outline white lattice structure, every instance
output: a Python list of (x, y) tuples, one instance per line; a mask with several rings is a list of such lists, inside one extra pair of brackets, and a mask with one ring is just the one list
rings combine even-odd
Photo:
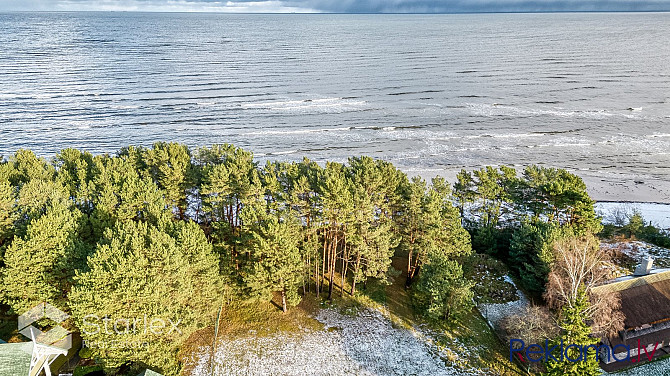
[(42, 371), (48, 376), (52, 375), (50, 367), (53, 362), (61, 355), (66, 356), (68, 351), (60, 348), (37, 343), (33, 327), (31, 330), (31, 338), (33, 342), (33, 347), (30, 367), (29, 376), (36, 376), (41, 375)]

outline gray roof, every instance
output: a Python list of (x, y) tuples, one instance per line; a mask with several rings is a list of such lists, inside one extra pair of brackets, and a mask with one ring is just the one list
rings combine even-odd
[(29, 374), (32, 348), (32, 342), (22, 342), (20, 343), (8, 343), (0, 344), (0, 376), (16, 376), (27, 375)]

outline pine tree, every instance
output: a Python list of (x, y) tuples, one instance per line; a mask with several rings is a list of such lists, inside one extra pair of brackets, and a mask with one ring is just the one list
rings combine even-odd
[(598, 233), (602, 227), (594, 209), (594, 202), (587, 193), (586, 186), (581, 178), (563, 169), (546, 168), (533, 165), (526, 168), (523, 173), (524, 179), (523, 183), (524, 189), (527, 193), (521, 198), (526, 204), (537, 216), (541, 214), (547, 217), (550, 222), (555, 222), (561, 225), (568, 225), (574, 228), (578, 234), (593, 233)]
[(95, 252), (88, 260), (88, 270), (77, 275), (69, 302), (73, 317), (83, 339), (89, 343), (94, 356), (109, 370), (129, 364), (156, 369), (167, 375), (178, 375), (180, 367), (177, 357), (180, 347), (193, 332), (214, 323), (221, 303), (225, 298), (223, 281), (219, 274), (219, 262), (203, 232), (194, 222), (180, 222), (170, 234), (146, 222), (118, 222), (113, 228), (107, 229)]
[(413, 298), (416, 305), (425, 311), (428, 316), (434, 319), (440, 319), (451, 320), (470, 311), (474, 306), (472, 288), (475, 284), (464, 279), (461, 265), (454, 260), (450, 260), (441, 252), (430, 253), (413, 292)]
[(401, 222), (400, 226), (402, 239), (400, 244), (399, 249), (407, 253), (408, 264), (407, 267), (406, 287), (409, 287), (413, 279), (417, 273), (422, 263), (425, 262), (425, 249), (422, 243), (424, 237), (423, 208), (427, 188), (426, 183), (421, 177), (415, 177), (403, 188), (403, 193), (404, 203), (402, 211), (402, 215), (397, 218), (397, 221)]
[(423, 264), (427, 262), (427, 258), (430, 253), (440, 253), (449, 259), (463, 261), (471, 252), (469, 233), (462, 227), (458, 209), (453, 206), (450, 196), (450, 189), (444, 179), (438, 177), (433, 180), (430, 188), (425, 191), (425, 184), (419, 179), (414, 179), (409, 198), (406, 202), (406, 209), (405, 213), (407, 221), (404, 234), (406, 247), (409, 247), (407, 285), (411, 284), (412, 280), (417, 276)]
[(369, 157), (349, 158), (349, 166), (346, 170), (347, 180), (350, 194), (347, 198), (352, 201), (345, 203), (344, 221), (344, 236), (342, 248), (342, 266), (340, 270), (345, 279), (350, 262), (353, 277), (351, 295), (355, 292), (356, 283), (364, 282), (369, 278), (374, 278), (384, 283), (388, 283), (387, 274), (391, 265), (391, 258), (400, 240), (394, 229), (393, 217), (396, 191), (399, 183), (395, 169), (381, 161), (376, 161)]
[(639, 236), (641, 232), (645, 225), (645, 221), (641, 214), (637, 209), (632, 214), (628, 220), (628, 223), (624, 226), (624, 230), (629, 237), (635, 236)]
[(79, 232), (82, 216), (78, 209), (58, 205), (49, 207), (44, 215), (31, 221), (24, 236), (15, 239), (5, 253), (5, 269), (1, 272), (3, 301), (12, 307), (13, 311), (20, 314), (42, 302), (47, 302), (62, 309), (66, 308), (66, 299), (71, 286), (75, 271), (84, 267), (88, 249), (81, 241)]
[(3, 263), (4, 250), (13, 237), (14, 227), (14, 223), (16, 220), (16, 195), (15, 190), (7, 180), (0, 178), (0, 267)]
[(479, 219), (481, 226), (486, 227), (497, 228), (500, 220), (507, 210), (512, 198), (513, 187), (516, 183), (516, 170), (506, 166), (502, 166), (498, 169), (488, 166), (479, 170), (475, 170), (473, 173), (478, 200), (473, 212)]
[(95, 236), (97, 239), (104, 233), (105, 229), (113, 227), (117, 222), (140, 221), (145, 221), (161, 228), (167, 226), (172, 220), (172, 215), (165, 200), (163, 191), (147, 176), (143, 176), (137, 169), (136, 165), (127, 157), (114, 157), (102, 156), (94, 158), (94, 181), (95, 193), (92, 200), (95, 207), (91, 215), (91, 220)]
[(587, 312), (589, 309), (589, 301), (586, 293), (583, 289), (578, 295), (576, 301), (571, 304), (566, 304), (562, 309), (560, 319), (560, 325), (562, 332), (561, 336), (555, 343), (562, 341), (565, 347), (575, 344), (580, 348), (571, 348), (567, 350), (565, 355), (574, 360), (580, 360), (573, 362), (566, 360), (560, 362), (560, 355), (554, 355), (559, 361), (548, 360), (547, 365), (547, 375), (552, 376), (574, 375), (575, 376), (597, 376), (602, 374), (597, 357), (595, 347), (590, 347), (586, 353), (578, 351), (594, 344), (596, 346), (599, 340), (591, 336), (591, 328), (587, 322), (589, 319)]
[(253, 154), (227, 144), (199, 149), (197, 159), (200, 181), (199, 196), (202, 202), (202, 207), (196, 215), (203, 224), (207, 232), (214, 240), (215, 249), (225, 257), (227, 265), (236, 270), (240, 270), (241, 252), (241, 232), (243, 224), (241, 214), (246, 202), (255, 200), (258, 196), (262, 195), (262, 185), (256, 163), (253, 160)]
[(323, 170), (318, 164), (305, 158), (301, 163), (293, 165), (297, 168), (290, 176), (291, 185), (290, 196), (290, 205), (300, 218), (300, 221), (304, 224), (302, 228), (302, 241), (300, 246), (305, 267), (305, 280), (306, 286), (305, 290), (310, 290), (310, 280), (313, 280), (317, 297), (320, 293), (320, 274), (319, 269), (322, 264), (321, 255), (321, 245), (318, 232), (322, 225), (322, 212), (319, 202), (319, 198), (318, 194), (319, 184)]
[(187, 199), (195, 174), (194, 168), (191, 161), (191, 153), (187, 146), (179, 143), (171, 143), (159, 142), (154, 144), (151, 149), (143, 149), (142, 156), (143, 162), (146, 166), (151, 177), (158, 186), (165, 191), (167, 203), (178, 211), (178, 218), (184, 219), (188, 204)]
[(52, 181), (55, 174), (55, 170), (53, 166), (48, 163), (45, 159), (37, 157), (32, 151), (22, 149), (18, 151), (9, 159), (9, 163), (12, 167), (12, 174), (9, 179), (13, 186), (20, 186), (24, 183), (28, 182), (32, 180)]
[(510, 265), (518, 274), (524, 288), (537, 293), (543, 293), (547, 282), (547, 276), (550, 270), (551, 265), (554, 260), (553, 247), (555, 242), (560, 239), (564, 238), (573, 234), (570, 228), (562, 228), (554, 223), (547, 223), (543, 222), (538, 219), (527, 219), (522, 222), (521, 226), (514, 231), (510, 245)]
[(471, 220), (471, 218), (466, 218), (466, 208), (473, 204), (477, 197), (476, 187), (471, 173), (465, 170), (461, 170), (457, 175), (457, 180), (454, 185), (453, 194), (455, 202), (459, 209), (460, 215), (464, 224)]
[(452, 259), (463, 260), (472, 253), (469, 233), (461, 226), (458, 209), (452, 204), (450, 188), (446, 181), (442, 177), (437, 177), (431, 180), (431, 186), (425, 199), (424, 208), (425, 215), (424, 224), (427, 234), (427, 236), (424, 242), (425, 246), (438, 250)]
[(90, 153), (84, 152), (74, 149), (64, 149), (58, 154), (54, 160), (54, 164), (57, 170), (57, 181), (67, 189), (69, 196), (74, 202), (77, 207), (85, 214), (91, 214), (93, 207), (92, 200), (95, 188), (93, 182), (94, 175), (93, 166), (93, 157)]
[(256, 205), (248, 205), (243, 212), (247, 239), (246, 245), (250, 256), (244, 276), (244, 281), (252, 296), (265, 300), (271, 300), (273, 292), (278, 291), (281, 295), (281, 304), (283, 312), (287, 312), (289, 306), (296, 306), (300, 301), (298, 290), (303, 284), (303, 264), (299, 247), (302, 235), (300, 229), (300, 225), (293, 213), (289, 211), (273, 210), (268, 211), (263, 203)]
[(332, 162), (327, 162), (319, 187), (319, 191), (323, 213), (323, 225), (321, 229), (321, 236), (323, 240), (322, 257), (322, 280), (328, 280), (328, 299), (332, 300), (334, 288), (334, 279), (336, 270), (336, 263), (345, 242), (344, 237), (344, 228), (345, 224), (351, 221), (351, 217), (353, 210), (353, 200), (351, 196), (350, 181), (346, 176), (345, 166), (341, 164)]

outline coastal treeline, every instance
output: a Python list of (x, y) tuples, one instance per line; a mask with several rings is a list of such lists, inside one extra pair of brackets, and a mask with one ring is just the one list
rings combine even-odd
[[(19, 314), (44, 301), (72, 315), (68, 323), (91, 347), (86, 351), (111, 373), (124, 368), (148, 366), (171, 376), (179, 372), (178, 350), (188, 337), (201, 328), (213, 325), (221, 307), (235, 301), (252, 299), (275, 300), (285, 312), (307, 295), (329, 300), (345, 295), (355, 295), (371, 281), (387, 285), (399, 272), (391, 267), (393, 257), (404, 259), (406, 283), (417, 309), (436, 320), (450, 320), (472, 310), (474, 284), (467, 275), (478, 258), (472, 250), (506, 262), (528, 290), (543, 294), (554, 262), (553, 244), (558, 239), (600, 231), (598, 221), (582, 180), (564, 170), (531, 166), (520, 172), (508, 167), (488, 167), (472, 172), (462, 171), (453, 187), (440, 177), (428, 182), (418, 177), (410, 179), (389, 162), (354, 156), (345, 163), (304, 161), (257, 163), (250, 152), (230, 145), (215, 145), (194, 150), (178, 143), (157, 143), (150, 148), (128, 146), (114, 155), (95, 155), (68, 148), (48, 161), (24, 149), (0, 162), (0, 299), (8, 311)], [(148, 317), (179, 324), (156, 333), (124, 324)], [(104, 319), (120, 325), (123, 330), (102, 330)]]
[(581, 178), (562, 169), (548, 168), (533, 165), (525, 168), (520, 174), (514, 168), (503, 166), (497, 168), (488, 166), (472, 172), (462, 171), (457, 175), (453, 195), (462, 217), (463, 225), (472, 236), (473, 248), (479, 252), (489, 254), (506, 262), (519, 277), (523, 288), (527, 291), (540, 295), (544, 293), (550, 267), (554, 260), (553, 244), (561, 238), (598, 234), (602, 230), (601, 220), (595, 214), (593, 201), (588, 194)]

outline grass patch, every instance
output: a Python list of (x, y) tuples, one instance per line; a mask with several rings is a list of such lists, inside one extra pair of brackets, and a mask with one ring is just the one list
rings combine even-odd
[[(321, 305), (321, 301), (311, 294), (307, 294), (298, 306), (290, 308), (288, 312), (284, 313), (272, 302), (248, 301), (236, 301), (223, 307), (220, 318), (217, 338), (230, 340), (238, 338), (251, 337), (261, 337), (270, 336), (277, 333), (292, 332), (307, 330), (323, 330), (323, 325), (313, 318)], [(181, 347), (180, 358), (186, 366), (182, 371), (182, 375), (190, 375), (189, 359), (202, 352), (202, 348), (211, 348), (215, 337), (215, 320), (211, 325), (194, 333)], [(280, 301), (276, 295), (274, 301)]]
[(473, 310), (472, 314), (458, 319), (451, 331), (466, 348), (477, 350), (470, 359), (471, 364), (478, 368), (492, 370), (502, 375), (523, 375), (528, 374), (521, 370), (517, 364), (509, 361), (509, 350), (498, 338), (478, 312), (479, 311)]
[(310, 294), (304, 297), (298, 306), (290, 308), (287, 313), (282, 312), (273, 302), (247, 301), (237, 302), (224, 306), (219, 322), (218, 337), (232, 339), (249, 335), (260, 336), (268, 336), (280, 332), (293, 332), (305, 329), (319, 330), (324, 327), (313, 318), (321, 305), (319, 299)]
[[(372, 308), (381, 311), (391, 322), (394, 327), (412, 330), (421, 327), (420, 336), (428, 334), (430, 338), (424, 338), (443, 350), (441, 354), (448, 364), (455, 367), (475, 368), (507, 376), (526, 374), (517, 365), (509, 361), (507, 349), (498, 339), (477, 311), (448, 325), (443, 322), (430, 322), (415, 312), (412, 305), (410, 290), (405, 287), (406, 274), (395, 272), (389, 278), (390, 284), (370, 279), (365, 286), (358, 284), (356, 293), (352, 296), (347, 293), (348, 287), (345, 281), (345, 292), (341, 295), (341, 290), (339, 285), (334, 288), (332, 301), (327, 300), (327, 284), (319, 298), (312, 293), (307, 294), (299, 305), (290, 309), (288, 313), (283, 314), (276, 304), (280, 297), (275, 296), (274, 302), (237, 302), (225, 307), (221, 314), (218, 338), (231, 340), (241, 338), (266, 337), (283, 333), (289, 334), (309, 330), (323, 330), (323, 325), (314, 319), (320, 309), (331, 308), (337, 309), (342, 314), (355, 315), (363, 309)], [(182, 354), (200, 354), (203, 347), (211, 347), (214, 337), (214, 325), (202, 330), (192, 337), (187, 345), (182, 348)], [(397, 271), (406, 269), (406, 257), (394, 257), (392, 266)], [(341, 279), (335, 277), (335, 281), (341, 283)], [(186, 369), (182, 374), (188, 374)]]
[[(393, 280), (393, 284), (386, 286), (387, 304), (388, 314), (392, 322), (396, 325), (410, 329), (414, 327), (420, 327), (427, 330), (433, 337), (438, 348), (449, 348), (447, 360), (483, 370), (490, 370), (503, 376), (526, 375), (515, 363), (509, 361), (508, 350), (491, 329), (476, 309), (471, 314), (460, 318), (451, 323), (431, 321), (424, 318), (413, 309), (409, 290), (405, 286), (405, 276), (401, 274)], [(406, 259), (402, 257), (393, 257), (393, 267), (398, 270), (406, 270)]]

